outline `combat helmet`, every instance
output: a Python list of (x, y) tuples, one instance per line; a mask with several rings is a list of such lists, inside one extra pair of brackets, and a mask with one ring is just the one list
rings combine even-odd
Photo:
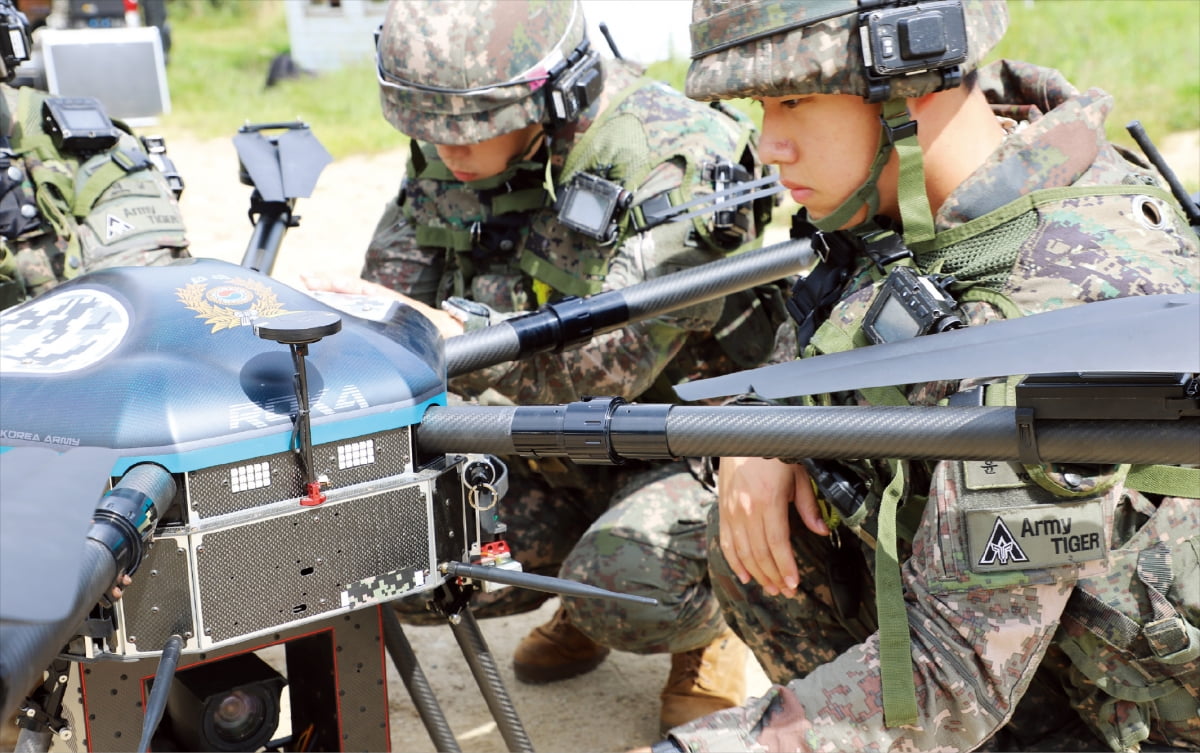
[(924, 191), (923, 171), (914, 122), (908, 116), (904, 100), (959, 85), (1003, 35), (1007, 26), (1007, 6), (1001, 0), (747, 0), (694, 0), (690, 30), (692, 51), (686, 82), (686, 95), (700, 100), (740, 97), (772, 97), (813, 94), (851, 94), (883, 105), (880, 145), (866, 182), (829, 216), (814, 223), (826, 231), (842, 226), (866, 203), (871, 217), (879, 206), (876, 182), (893, 148), (900, 150), (900, 202), (906, 238), (910, 245), (933, 237), (933, 225)]
[(602, 81), (598, 55), (589, 48), (580, 0), (423, 0), (418, 2), (392, 1), (376, 39), (377, 72), (384, 117), (396, 128), (414, 139), (440, 144), (474, 144), (539, 122), (550, 123), (574, 120), (599, 92)]

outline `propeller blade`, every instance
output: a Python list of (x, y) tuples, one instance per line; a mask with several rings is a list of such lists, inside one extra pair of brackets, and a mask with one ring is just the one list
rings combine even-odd
[(265, 202), (283, 202), (286, 198), (279, 155), (276, 147), (260, 131), (242, 131), (233, 136), (233, 143), (242, 166)]
[(681, 399), (691, 401), (753, 392), (768, 399), (935, 381), (1070, 372), (1145, 373), (1200, 373), (1200, 293), (1125, 297), (1066, 308), (1035, 315), (800, 360), (677, 385), (674, 389)]
[(117, 456), (115, 451), (99, 448), (75, 448), (63, 453), (36, 447), (16, 447), (0, 454), (0, 621), (51, 622), (66, 618), (74, 600), (86, 539), (97, 504), (105, 491)]
[(278, 136), (278, 145), (283, 194), (288, 198), (306, 198), (311, 196), (320, 174), (326, 166), (332, 162), (332, 157), (310, 130), (306, 128), (286, 131)]

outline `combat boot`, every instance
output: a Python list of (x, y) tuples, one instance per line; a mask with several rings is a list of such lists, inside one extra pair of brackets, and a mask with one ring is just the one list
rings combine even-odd
[(748, 656), (747, 646), (727, 627), (718, 638), (708, 645), (688, 652), (673, 655), (670, 675), (661, 694), (660, 731), (664, 734), (670, 729), (710, 713), (743, 704), (746, 692), (745, 669)]
[(571, 624), (564, 608), (560, 606), (548, 622), (534, 629), (519, 643), (514, 652), (513, 667), (517, 679), (528, 684), (542, 684), (566, 679), (590, 672), (600, 664), (611, 650), (595, 642)]

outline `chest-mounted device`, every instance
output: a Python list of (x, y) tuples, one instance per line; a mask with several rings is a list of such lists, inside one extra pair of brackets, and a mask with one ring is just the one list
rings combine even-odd
[(962, 327), (964, 323), (957, 309), (957, 304), (946, 290), (955, 279), (947, 275), (917, 275), (908, 267), (898, 266), (891, 270), (866, 315), (863, 325), (863, 332), (873, 344), (881, 344)]
[(118, 143), (120, 132), (108, 116), (99, 100), (91, 97), (51, 98), (44, 99), (42, 111), (44, 129), (60, 152), (87, 154), (105, 150)]
[(928, 2), (897, 4), (874, 0), (861, 0), (859, 22), (863, 59), (869, 90), (867, 99), (871, 102), (881, 102), (891, 98), (891, 79), (929, 71), (941, 71), (943, 79), (940, 89), (949, 89), (960, 85), (962, 77), (961, 64), (966, 61), (968, 51), (965, 15), (961, 0), (934, 0)]
[(618, 231), (617, 213), (626, 210), (632, 201), (632, 194), (619, 184), (591, 174), (581, 172), (575, 174), (563, 192), (558, 204), (558, 221), (568, 228), (606, 244), (615, 241)]

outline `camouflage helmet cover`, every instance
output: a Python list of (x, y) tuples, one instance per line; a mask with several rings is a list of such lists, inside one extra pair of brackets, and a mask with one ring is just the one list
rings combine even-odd
[(585, 22), (580, 0), (392, 0), (377, 39), (377, 64), (383, 116), (396, 128), (412, 138), (438, 144), (475, 144), (546, 119), (545, 101), (540, 90), (547, 83), (549, 72), (572, 53), (585, 36)]
[[(738, 97), (771, 97), (813, 94), (851, 94), (867, 97), (868, 89), (859, 30), (860, 3), (856, 0), (694, 0), (691, 33), (692, 60), (686, 77), (686, 92), (689, 97), (708, 100)], [(1007, 25), (1007, 8), (1004, 0), (962, 0), (965, 14), (968, 50), (962, 73), (973, 70), (1003, 35)], [(940, 72), (933, 71), (892, 78), (892, 97), (917, 97), (937, 90), (943, 84)]]

